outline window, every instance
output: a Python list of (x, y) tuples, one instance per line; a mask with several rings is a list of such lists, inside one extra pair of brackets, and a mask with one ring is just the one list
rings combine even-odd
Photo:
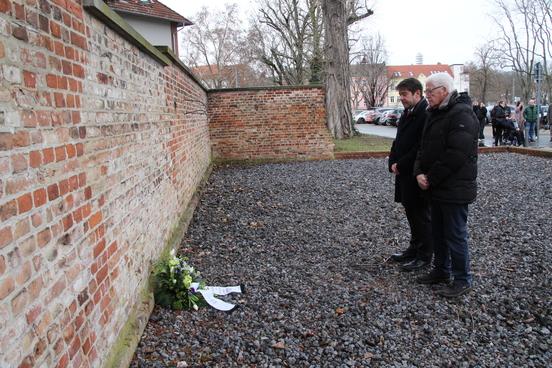
[(393, 103), (394, 103), (395, 97), (393, 96), (390, 97), (390, 102)]

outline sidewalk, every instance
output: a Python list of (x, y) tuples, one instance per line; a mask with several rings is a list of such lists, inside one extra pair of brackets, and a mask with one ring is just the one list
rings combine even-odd
[[(539, 133), (538, 138), (534, 143), (528, 143), (528, 147), (532, 148), (552, 150), (552, 144), (550, 134), (550, 130), (539, 129)], [(485, 142), (485, 146), (492, 147), (494, 143), (494, 140), (492, 136), (492, 127), (489, 125), (487, 125), (484, 130)]]

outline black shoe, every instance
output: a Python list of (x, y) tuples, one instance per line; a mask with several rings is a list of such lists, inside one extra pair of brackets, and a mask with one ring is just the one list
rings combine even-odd
[(409, 262), (405, 263), (401, 265), (401, 269), (408, 272), (418, 270), (426, 267), (430, 265), (431, 263), (432, 262), (423, 259), (419, 259), (417, 258)]
[(405, 262), (409, 262), (415, 259), (415, 255), (408, 251), (403, 251), (405, 252), (396, 253), (391, 255), (390, 259), (396, 262), (405, 263)]
[(462, 283), (454, 283), (441, 289), (437, 291), (437, 294), (444, 297), (449, 298), (455, 298), (465, 294), (469, 292), (472, 288), (468, 284)]
[(451, 279), (450, 275), (447, 275), (435, 270), (432, 270), (432, 271), (425, 275), (423, 275), (417, 278), (416, 281), (421, 284), (430, 284), (428, 285), (444, 283), (446, 284), (450, 283)]

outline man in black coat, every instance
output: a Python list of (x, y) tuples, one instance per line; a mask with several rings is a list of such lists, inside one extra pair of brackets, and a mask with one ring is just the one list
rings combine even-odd
[[(429, 103), (428, 116), (414, 168), (414, 173), (421, 189), (429, 195), (431, 203), (433, 246), (434, 244), (434, 268), (429, 274), (419, 277), (417, 281), (424, 284), (447, 283), (446, 287), (438, 290), (438, 294), (447, 297), (457, 297), (470, 291), (472, 286), (472, 276), (470, 272), (470, 261), (467, 238), (468, 205), (476, 199), (477, 185), (478, 121), (470, 105), (458, 100), (458, 93), (454, 90), (452, 77), (446, 73), (436, 73), (427, 78), (425, 93)], [(450, 284), (451, 276), (453, 280)]]
[(403, 204), (409, 225), (411, 235), (409, 247), (405, 251), (391, 255), (391, 259), (402, 263), (402, 269), (406, 271), (413, 271), (430, 265), (433, 251), (432, 247), (430, 210), (428, 201), (423, 195), (413, 174), (413, 168), (427, 114), (426, 110), (428, 105), (426, 100), (423, 96), (423, 88), (420, 82), (414, 78), (409, 78), (400, 82), (396, 87), (405, 110), (399, 121), (396, 138), (393, 142), (389, 158), (389, 171), (395, 174), (395, 201)]

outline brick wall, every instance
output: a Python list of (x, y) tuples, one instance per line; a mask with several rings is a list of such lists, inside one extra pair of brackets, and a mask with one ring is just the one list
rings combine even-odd
[(333, 144), (325, 122), (324, 89), (319, 87), (276, 87), (260, 89), (256, 88), (246, 89), (210, 91), (208, 96), (209, 106), (209, 125), (213, 156), (220, 159), (325, 159), (333, 157)]
[(178, 218), (186, 206), (210, 162), (210, 147), (206, 111), (207, 94), (176, 65), (163, 66), (85, 11), (77, 0), (0, 0), (0, 367), (98, 367), (103, 364), (148, 277), (150, 264), (157, 258)]

